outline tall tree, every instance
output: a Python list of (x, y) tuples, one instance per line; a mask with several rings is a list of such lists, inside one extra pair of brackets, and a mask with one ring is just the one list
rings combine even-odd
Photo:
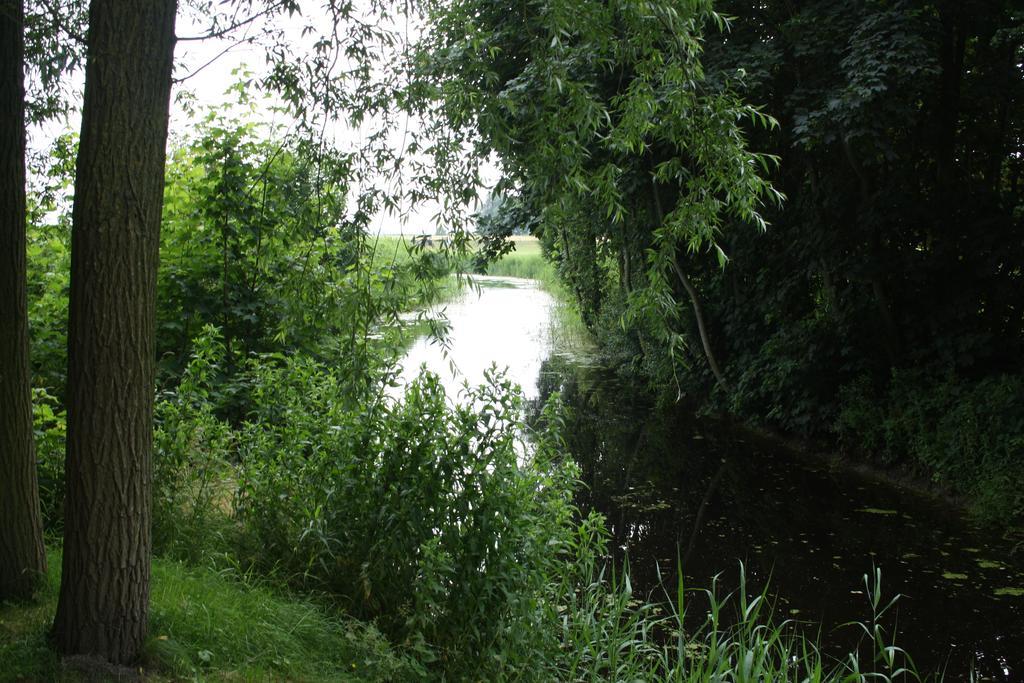
[(25, 112), (24, 59), (24, 8), (22, 0), (0, 0), (0, 521), (0, 600), (29, 597), (38, 578), (46, 571), (34, 448), (30, 386), (26, 280)]
[[(706, 82), (700, 60), (705, 25), (725, 26), (708, 1), (657, 0), (494, 2), (478, 0), (435, 0), (424, 3), (432, 21), (415, 64), (428, 92), (440, 102), (434, 120), (454, 130), (438, 132), (474, 146), (480, 157), (494, 151), (501, 161), (505, 183), (529, 197), (542, 234), (558, 261), (560, 273), (575, 293), (585, 322), (593, 327), (608, 299), (608, 282), (623, 282), (626, 318), (651, 330), (659, 347), (669, 349), (674, 363), (690, 345), (685, 312), (692, 307), (704, 357), (724, 390), (729, 386), (712, 350), (709, 317), (688, 274), (713, 253), (723, 265), (722, 228), (733, 218), (763, 227), (762, 206), (782, 199), (764, 178), (774, 159), (749, 151), (744, 127), (774, 127), (774, 120), (741, 102), (728, 87)], [(605, 264), (617, 261), (616, 273), (604, 273)]]
[(94, 0), (90, 6), (82, 129), (77, 163), (73, 217), (69, 331), (68, 422), (66, 465), (67, 490), (62, 582), (54, 628), (56, 645), (62, 653), (91, 655), (124, 664), (138, 659), (147, 629), (151, 545), (150, 534), (155, 292), (177, 0)]

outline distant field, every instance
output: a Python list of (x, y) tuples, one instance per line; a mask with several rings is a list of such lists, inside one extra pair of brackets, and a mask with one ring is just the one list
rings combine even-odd
[[(514, 245), (514, 249), (498, 261), (491, 263), (486, 274), (537, 279), (554, 279), (554, 270), (543, 258), (541, 244), (536, 237), (524, 235), (508, 238)], [(412, 238), (397, 236), (381, 236), (372, 242), (374, 259), (375, 264), (402, 263), (409, 259), (408, 249)], [(429, 236), (428, 251), (438, 249), (445, 236)]]
[(515, 251), (511, 253), (525, 256), (541, 256), (541, 246), (538, 239), (532, 236), (525, 235), (523, 236), (514, 236), (509, 239), (515, 244)]
[(493, 275), (519, 277), (541, 280), (554, 280), (554, 272), (550, 264), (543, 258), (540, 242), (533, 236), (515, 236), (510, 239), (515, 245), (514, 250), (497, 261), (490, 264), (487, 269), (487, 275)]

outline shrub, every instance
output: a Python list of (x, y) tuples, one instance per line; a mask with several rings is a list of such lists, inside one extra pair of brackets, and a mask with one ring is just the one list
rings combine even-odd
[(158, 398), (155, 408), (153, 515), (153, 535), (155, 552), (195, 562), (224, 550), (227, 544), (224, 535), (230, 527), (229, 522), (233, 472), (230, 462), (233, 445), (233, 433), (230, 426), (215, 416), (209, 389), (225, 353), (219, 332), (208, 325), (202, 335), (194, 340), (192, 356), (176, 390), (163, 392)]
[(326, 591), (342, 600), (349, 612), (375, 619), (389, 635), (408, 644), (428, 647), (449, 662), (475, 657), (502, 633), (509, 620), (526, 612), (545, 581), (547, 563), (553, 562), (572, 516), (570, 501), (575, 468), (546, 460), (546, 448), (527, 459), (521, 433), (521, 397), (499, 373), (489, 372), (485, 385), (468, 391), (466, 403), (451, 407), (437, 377), (427, 373), (411, 384), (400, 400), (382, 394), (364, 407), (350, 405), (344, 384), (330, 370), (299, 359), (254, 368), (258, 412), (243, 426), (239, 439), (237, 512), (249, 545), (244, 557), (265, 570), (281, 572), (297, 585)]
[(38, 483), (42, 517), (45, 531), (49, 533), (61, 533), (63, 526), (65, 441), (66, 435), (66, 425), (65, 414), (54, 397), (44, 389), (36, 388), (32, 393), (34, 432), (38, 469)]
[(877, 388), (864, 378), (844, 387), (841, 398), (842, 409), (835, 427), (844, 445), (864, 451), (885, 464), (905, 463), (967, 498), (973, 510), (985, 519), (1008, 521), (1024, 516), (1024, 494), (1017, 485), (1024, 477), (1024, 375), (997, 375), (974, 381), (948, 373), (915, 370), (894, 372), (887, 388)]

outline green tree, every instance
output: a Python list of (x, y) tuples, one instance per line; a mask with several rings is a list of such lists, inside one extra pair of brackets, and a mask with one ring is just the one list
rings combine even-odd
[(930, 365), (932, 370), (972, 377), (1020, 368), (1020, 272), (1024, 259), (1019, 234), (1021, 191), (1019, 183), (1024, 76), (1018, 67), (1022, 42), (1021, 16), (1007, 3), (848, 3), (842, 7), (819, 3), (771, 3), (722, 2), (722, 10), (737, 17), (727, 40), (708, 40), (705, 59), (711, 80), (722, 81), (742, 66), (746, 76), (736, 84), (747, 98), (765, 103), (782, 124), (778, 130), (754, 132), (756, 144), (786, 159), (775, 182), (793, 200), (769, 216), (775, 228), (764, 236), (732, 231), (729, 249), (735, 260), (726, 275), (704, 270), (696, 284), (717, 309), (731, 356), (743, 370), (744, 395), (735, 409), (781, 417), (789, 428), (824, 429), (835, 419), (837, 388), (859, 374), (885, 386), (894, 368)]
[(625, 317), (647, 327), (675, 359), (688, 342), (680, 327), (682, 302), (690, 300), (707, 361), (725, 385), (715, 360), (698, 295), (687, 279), (688, 265), (710, 251), (724, 261), (719, 232), (726, 216), (763, 225), (759, 212), (763, 201), (780, 199), (763, 177), (772, 158), (747, 151), (743, 121), (772, 126), (773, 120), (743, 103), (728, 90), (707, 85), (700, 62), (702, 33), (706, 24), (725, 25), (708, 2), (571, 2), (564, 0), (494, 3), (463, 1), (427, 3), (432, 28), (422, 46), (419, 61), (425, 92), (441, 101), (436, 110), (451, 139), (471, 143), (479, 156), (495, 150), (501, 161), (506, 185), (523, 191), (539, 221), (538, 229), (559, 261), (561, 273), (577, 295), (585, 322), (595, 326), (611, 281), (620, 280), (627, 291)]
[[(94, 655), (118, 663), (137, 659), (146, 631), (151, 544), (150, 537), (156, 286), (176, 7), (176, 0), (94, 0), (89, 7), (85, 96), (76, 170), (72, 233), (68, 377), (65, 529), (62, 582), (53, 633), (62, 653)], [(352, 5), (331, 3), (326, 10), (332, 21), (313, 18), (308, 28), (313, 55), (304, 61), (296, 54), (300, 46), (272, 21), (278, 14), (298, 11), (295, 1), (252, 3), (241, 0), (219, 14), (205, 2), (197, 6), (202, 17), (209, 21), (209, 33), (180, 40), (222, 37), (261, 21), (260, 45), (266, 49), (272, 70), (260, 86), (278, 92), (299, 119), (298, 125), (318, 159), (326, 147), (323, 122), (344, 112), (354, 119), (388, 110), (390, 90), (368, 93), (362, 86), (372, 74), (368, 66), (377, 55), (367, 44), (387, 38), (387, 33), (354, 19)], [(380, 205), (392, 200), (373, 184), (352, 202), (353, 224), (364, 228)], [(368, 144), (370, 158), (356, 155), (365, 179), (394, 159), (378, 134)], [(342, 52), (361, 64), (354, 74), (335, 70)]]

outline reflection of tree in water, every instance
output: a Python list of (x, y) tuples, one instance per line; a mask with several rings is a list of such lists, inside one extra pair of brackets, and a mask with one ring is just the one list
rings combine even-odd
[(539, 386), (540, 402), (559, 390), (569, 411), (565, 439), (570, 452), (580, 466), (583, 484), (576, 501), (584, 511), (594, 509), (606, 515), (615, 550), (625, 550), (630, 558), (635, 585), (654, 589), (657, 563), (673, 574), (677, 554), (692, 554), (712, 498), (721, 494), (731, 498), (737, 495), (723, 489), (742, 480), (727, 477), (730, 460), (706, 456), (700, 440), (694, 440), (696, 424), (679, 406), (660, 406), (635, 388), (626, 387), (610, 373), (594, 368), (580, 368), (564, 357), (553, 356), (543, 363)]
[[(915, 503), (896, 490), (859, 482), (814, 463), (807, 463), (717, 421), (696, 418), (683, 404), (660, 404), (601, 368), (580, 366), (566, 357), (552, 356), (543, 363), (538, 383), (539, 397), (531, 406), (531, 420), (538, 420), (543, 403), (557, 390), (568, 410), (564, 437), (570, 454), (580, 465), (582, 483), (576, 502), (584, 512), (595, 509), (606, 516), (617, 561), (628, 555), (633, 585), (643, 593), (657, 590), (659, 573), (673, 584), (680, 558), (689, 586), (708, 587), (712, 576), (724, 571), (722, 583), (727, 591), (735, 587), (738, 560), (745, 562), (749, 586), (757, 592), (768, 580), (779, 597), (779, 618), (796, 617), (823, 624), (828, 640), (838, 647), (849, 647), (856, 633), (832, 634), (833, 625), (867, 617), (867, 599), (859, 593), (862, 577), (875, 563), (883, 567), (886, 593), (908, 595), (900, 614), (902, 641), (927, 666), (944, 661), (952, 641), (982, 650), (996, 648), (1005, 651), (1007, 635), (1022, 616), (1006, 603), (994, 604), (991, 585), (956, 586), (940, 580), (954, 545), (977, 546), (985, 541), (964, 538), (966, 531), (953, 517), (923, 503)], [(1014, 647), (1024, 648), (1021, 634), (1016, 634)], [(950, 618), (951, 604), (956, 604), (957, 618)]]

